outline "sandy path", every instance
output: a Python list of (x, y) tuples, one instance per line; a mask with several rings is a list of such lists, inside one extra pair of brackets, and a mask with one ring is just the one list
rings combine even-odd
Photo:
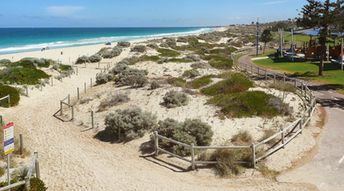
[(37, 91), (30, 92), (30, 98), (23, 98), (18, 106), (4, 111), (6, 119), (15, 122), (18, 131), (23, 132), (25, 143), (32, 151), (38, 151), (41, 164), (41, 177), (45, 181), (50, 190), (148, 190), (245, 190), (313, 190), (314, 188), (304, 184), (300, 184), (278, 183), (274, 181), (262, 178), (250, 177), (238, 179), (221, 179), (214, 177), (213, 173), (202, 169), (198, 172), (173, 172), (172, 170), (140, 157), (138, 146), (135, 142), (126, 144), (113, 144), (101, 142), (92, 138), (92, 132), (81, 132), (80, 127), (76, 126), (71, 123), (64, 123), (51, 116), (59, 107), (58, 100), (64, 98), (68, 93), (75, 94), (76, 87), (82, 87), (83, 82), (88, 82), (90, 78), (95, 76), (98, 71), (89, 68), (79, 70), (79, 75), (64, 79), (63, 83), (56, 83), (54, 87), (48, 87), (44, 88), (43, 92)]

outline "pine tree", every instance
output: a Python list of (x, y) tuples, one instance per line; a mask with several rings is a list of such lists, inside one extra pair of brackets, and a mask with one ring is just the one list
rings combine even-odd
[(271, 29), (265, 29), (262, 34), (260, 38), (261, 41), (265, 43), (264, 44), (263, 53), (265, 53), (266, 44), (269, 42), (271, 42), (273, 40), (273, 36), (270, 30)]
[(297, 24), (302, 27), (309, 28), (316, 28), (320, 29), (319, 42), (321, 47), (321, 51), (319, 56), (320, 58), (319, 71), (319, 75), (323, 75), (324, 65), (324, 60), (326, 56), (326, 41), (330, 34), (330, 30), (336, 23), (335, 19), (336, 13), (336, 3), (334, 3), (329, 0), (322, 1), (318, 0), (307, 0), (308, 4), (303, 7), (300, 13), (301, 17), (297, 19)]

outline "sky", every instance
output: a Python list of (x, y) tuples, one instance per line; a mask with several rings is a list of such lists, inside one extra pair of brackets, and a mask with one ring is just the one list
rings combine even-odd
[(256, 20), (258, 16), (261, 22), (266, 22), (291, 18), (295, 18), (298, 14), (298, 10), (305, 4), (306, 0), (7, 0), (1, 2), (0, 17), (0, 27), (169, 27), (202, 26), (221, 26), (231, 24), (246, 24)]

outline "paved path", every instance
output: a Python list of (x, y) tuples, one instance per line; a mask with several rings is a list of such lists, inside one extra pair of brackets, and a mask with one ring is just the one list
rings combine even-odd
[[(327, 123), (326, 123), (322, 134), (320, 138), (319, 148), (318, 152), (310, 162), (301, 167), (286, 173), (278, 177), (278, 180), (284, 182), (304, 182), (316, 185), (320, 190), (329, 191), (344, 191), (344, 96), (335, 92), (335, 90), (325, 85), (318, 85), (314, 84), (310, 87), (315, 91), (315, 95), (318, 101), (326, 110), (328, 118)], [(239, 63), (244, 64), (253, 64), (248, 56), (245, 56), (239, 59)], [(344, 77), (344, 71), (343, 73), (343, 79)]]

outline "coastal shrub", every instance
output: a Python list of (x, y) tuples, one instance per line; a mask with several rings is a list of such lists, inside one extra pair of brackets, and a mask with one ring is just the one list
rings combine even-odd
[(215, 84), (206, 88), (202, 89), (201, 92), (206, 95), (214, 96), (215, 95), (232, 93), (241, 92), (245, 91), (252, 87), (253, 87), (253, 82), (248, 79), (245, 75), (238, 73), (233, 73), (226, 79)]
[(190, 69), (192, 70), (188, 70), (184, 71), (183, 75), (182, 76), (186, 78), (194, 78), (198, 76), (200, 76), (200, 74), (198, 70), (196, 69)]
[(233, 64), (233, 60), (225, 56), (217, 55), (208, 55), (210, 56), (206, 56), (205, 59), (208, 60), (209, 64), (213, 67), (219, 69), (225, 69), (227, 70), (232, 68)]
[(189, 54), (185, 56), (185, 59), (192, 61), (192, 62), (196, 62), (201, 61), (201, 59), (199, 55), (195, 54)]
[(124, 61), (120, 61), (122, 62), (117, 63), (117, 65), (111, 69), (110, 73), (114, 75), (116, 75), (130, 68), (129, 67), (127, 64), (128, 63)]
[(247, 164), (239, 163), (237, 161), (241, 161), (249, 163), (251, 162), (251, 154), (250, 150), (246, 149), (238, 149), (234, 150), (226, 149), (220, 149), (213, 152), (208, 160), (216, 161), (215, 170), (218, 175), (223, 177), (232, 176), (236, 176), (241, 174), (245, 172), (245, 168), (249, 167), (248, 166)]
[(148, 61), (157, 62), (161, 59), (160, 58), (159, 56), (152, 56), (144, 55), (140, 57), (139, 60), (141, 62)]
[(188, 59), (184, 58), (169, 58), (171, 59), (167, 59), (163, 60), (163, 63), (171, 62), (174, 63), (186, 63), (193, 62)]
[(18, 64), (22, 64), (26, 65), (28, 64), (32, 65), (31, 64), (37, 67), (46, 68), (47, 68), (51, 65), (55, 63), (56, 62), (50, 59), (38, 58), (29, 57), (25, 57), (27, 58), (23, 58), (18, 62), (16, 63)]
[(231, 141), (234, 145), (248, 145), (252, 144), (253, 140), (252, 136), (251, 135), (248, 131), (242, 131), (244, 130), (240, 131), (236, 134), (232, 136)]
[[(2, 70), (0, 70), (0, 81), (2, 81), (8, 83), (24, 84), (31, 85), (39, 84), (41, 80), (42, 79), (46, 79), (50, 76), (43, 71), (39, 69), (38, 69), (34, 66), (27, 66), (23, 67), (21, 66), (22, 62), (17, 62), (12, 64), (15, 64)], [(16, 63), (18, 63), (18, 66), (15, 66)]]
[(191, 65), (192, 68), (197, 69), (207, 69), (211, 67), (208, 63), (202, 62), (198, 62), (200, 63), (195, 63)]
[[(20, 95), (18, 90), (17, 89), (10, 86), (4, 85), (0, 83), (0, 98), (2, 98), (8, 95), (10, 95), (10, 106), (14, 106), (18, 105), (20, 99)], [(7, 99), (5, 100), (0, 101), (0, 107), (8, 107), (8, 103)]]
[(75, 64), (81, 64), (88, 63), (89, 62), (89, 58), (86, 56), (82, 56), (78, 58), (77, 59)]
[(147, 84), (148, 80), (146, 76), (147, 75), (147, 71), (143, 70), (133, 69), (127, 69), (118, 74), (115, 80), (120, 86), (130, 86), (134, 88), (137, 88), (145, 86)]
[(279, 83), (272, 83), (268, 86), (271, 88), (276, 89), (282, 91), (290, 92), (294, 93), (296, 92), (296, 88), (293, 84), (281, 82), (277, 82)]
[(165, 57), (176, 57), (180, 55), (180, 53), (174, 50), (168, 49), (160, 48), (157, 50), (160, 54), (160, 56)]
[(30, 187), (29, 191), (46, 191), (48, 189), (45, 185), (45, 184), (41, 179), (34, 177), (35, 178), (31, 178), (30, 181)]
[(119, 42), (118, 41), (117, 46), (121, 48), (126, 48), (130, 47), (131, 43), (129, 42)]
[(177, 42), (187, 43), (188, 41), (187, 37), (178, 37), (177, 40)]
[[(206, 123), (205, 123), (198, 119), (187, 119), (183, 122), (179, 122), (173, 119), (168, 118), (162, 121), (160, 121), (157, 130), (158, 134), (167, 137), (184, 143), (189, 145), (193, 144), (199, 146), (206, 146), (211, 144), (212, 140), (213, 132), (210, 126)], [(159, 144), (160, 146), (177, 154), (184, 156), (190, 155), (190, 149), (172, 143), (168, 141), (161, 140)]]
[(188, 81), (186, 86), (194, 89), (198, 89), (207, 85), (211, 83), (212, 81), (211, 76), (209, 75), (205, 76), (203, 76), (199, 78), (193, 80), (189, 82)]
[(129, 141), (141, 137), (148, 131), (156, 128), (157, 124), (156, 120), (156, 116), (155, 116), (148, 112), (144, 112), (139, 108), (133, 108), (122, 110), (117, 110), (113, 113), (109, 113), (105, 118), (105, 133), (110, 136), (115, 140), (124, 141)]
[(163, 98), (163, 103), (161, 104), (168, 108), (173, 108), (187, 105), (189, 101), (189, 100), (188, 96), (184, 93), (182, 92), (178, 92), (173, 90), (168, 92), (167, 92)]
[(101, 85), (99, 84), (104, 84), (112, 80), (113, 78), (113, 76), (111, 74), (107, 73), (100, 73), (96, 75), (96, 84)]
[(182, 78), (177, 78), (173, 77), (168, 79), (167, 80), (167, 81), (170, 85), (178, 87), (185, 87), (186, 83), (186, 82), (187, 81)]
[(89, 62), (94, 63), (100, 62), (102, 59), (102, 57), (100, 55), (96, 54), (89, 57)]
[(145, 45), (138, 45), (134, 46), (131, 50), (131, 52), (137, 52), (142, 53), (146, 52), (146, 48), (147, 49)]
[(164, 42), (162, 42), (161, 44), (160, 42), (160, 47), (165, 48), (169, 48), (168, 44)]
[(2, 66), (10, 64), (12, 62), (8, 59), (1, 59), (0, 62), (0, 66)]
[(106, 110), (106, 108), (108, 108), (124, 103), (128, 102), (131, 99), (128, 96), (128, 95), (121, 93), (115, 93), (117, 94), (112, 94), (108, 95), (105, 99), (101, 101), (98, 107), (98, 112), (101, 112)]
[(153, 49), (157, 49), (160, 47), (155, 43), (151, 43), (146, 46)]
[(169, 47), (173, 48), (177, 46), (176, 41), (175, 39), (171, 38), (167, 38), (165, 41), (165, 42)]
[(114, 49), (108, 49), (102, 53), (101, 54), (102, 57), (106, 59), (110, 59), (116, 57), (120, 55), (122, 51), (120, 48), (116, 47), (112, 48)]
[(283, 103), (282, 100), (272, 95), (259, 91), (249, 91), (243, 92), (233, 94), (229, 94), (219, 95), (212, 98), (207, 103), (213, 104), (221, 108), (221, 112), (227, 116), (232, 117), (250, 117), (254, 116), (269, 117), (273, 117), (279, 115), (286, 115), (289, 107), (288, 105)]
[(150, 89), (152, 90), (157, 89), (161, 87), (159, 83), (156, 81), (152, 81), (150, 85)]

